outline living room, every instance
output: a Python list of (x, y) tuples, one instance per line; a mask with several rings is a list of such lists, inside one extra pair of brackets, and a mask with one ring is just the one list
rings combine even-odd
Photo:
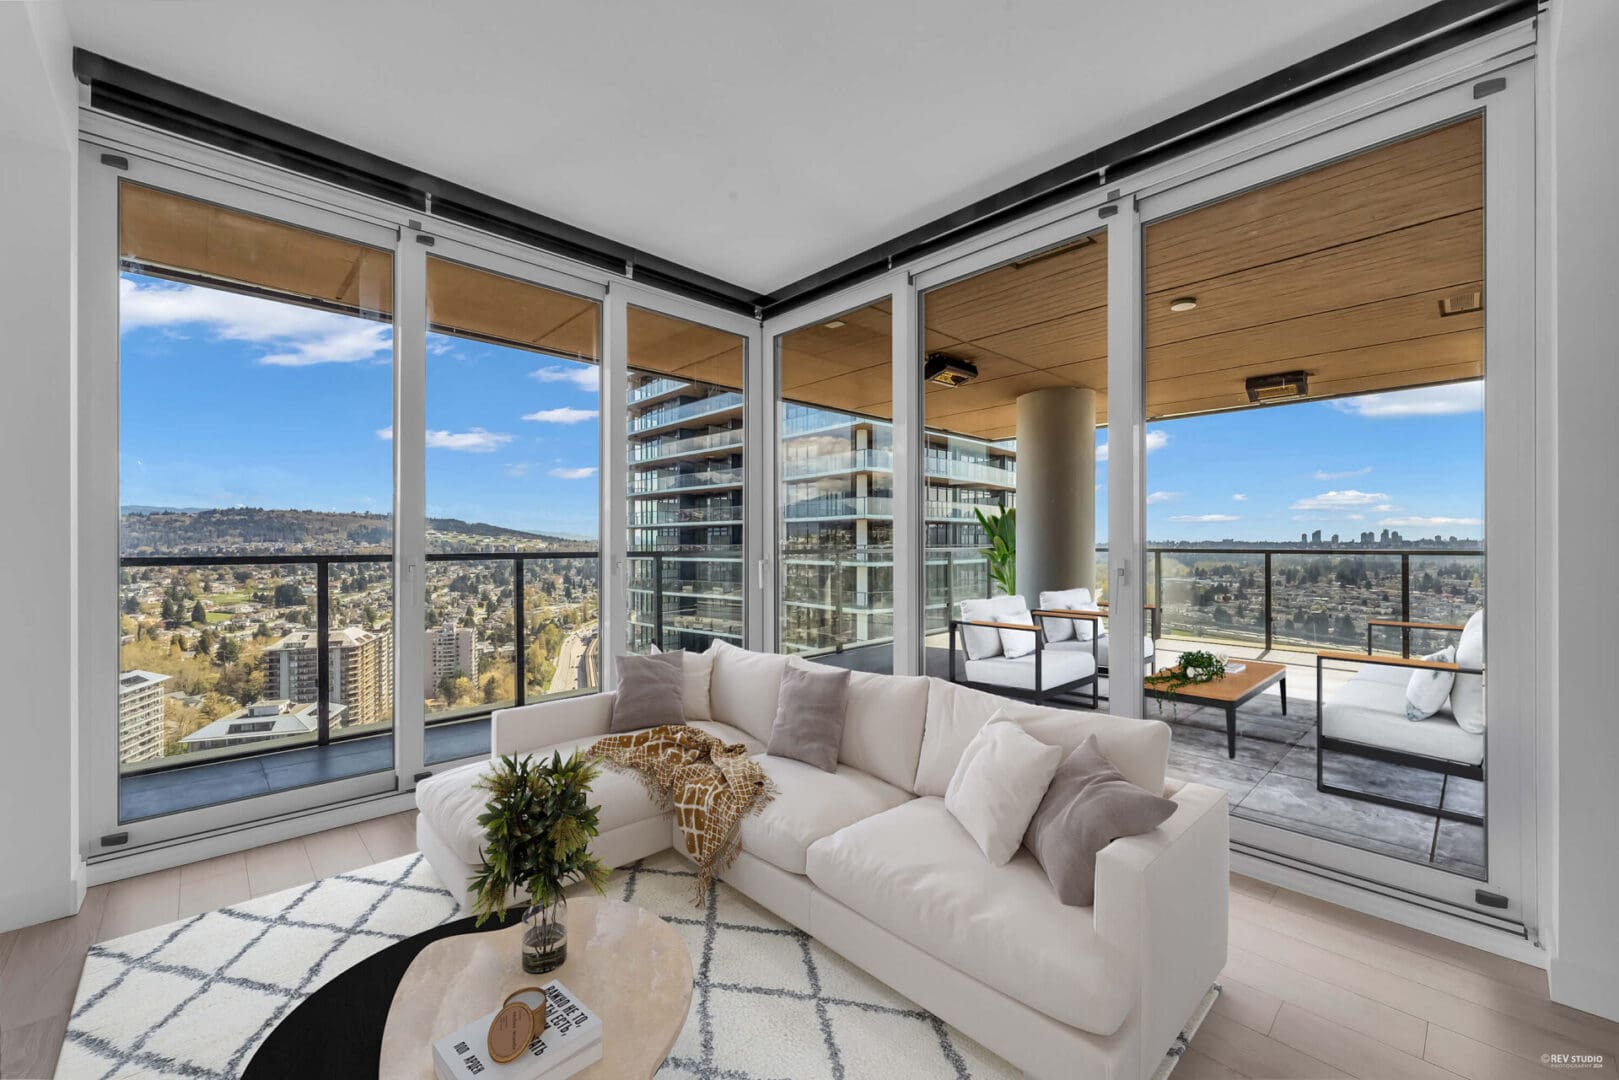
[(1599, 685), (1611, 619), (1613, 306), (1605, 301), (1618, 17), (1598, 0), (1085, 5), (564, 8), (511, 2), (239, 6), (29, 0), (0, 7), (0, 153), (7, 185), (0, 307), (12, 346), (0, 487), (15, 512), (1, 563), (13, 718), (0, 783), (0, 1076), (1030, 1077), (1504, 1077), (1612, 1070), (1619, 1047), (1619, 937), (1612, 925), (1615, 736)]

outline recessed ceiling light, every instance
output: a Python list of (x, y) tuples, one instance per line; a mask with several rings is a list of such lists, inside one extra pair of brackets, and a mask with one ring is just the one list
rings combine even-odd
[(841, 320), (832, 320), (824, 324), (824, 327), (828, 329), (837, 329), (844, 326), (845, 322)]
[(1183, 312), (1192, 310), (1197, 307), (1197, 298), (1188, 296), (1176, 298), (1171, 301), (1169, 307), (1172, 312)]

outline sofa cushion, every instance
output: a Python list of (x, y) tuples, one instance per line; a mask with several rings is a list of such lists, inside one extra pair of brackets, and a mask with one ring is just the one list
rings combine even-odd
[(1092, 909), (1062, 905), (1033, 855), (1021, 849), (1006, 865), (992, 866), (938, 798), (920, 798), (847, 827), (810, 846), (806, 862), (809, 879), (833, 899), (946, 964), (1059, 1021), (1105, 1037), (1116, 1031), (1135, 1003), (1138, 979), (1123, 967), (1123, 959), (1096, 940)]
[(1013, 722), (997, 718), (984, 725), (967, 747), (947, 789), (945, 803), (952, 816), (966, 829), (989, 862), (1003, 866), (1018, 850), (1024, 834), (1063, 758), (1061, 750), (1034, 739)]
[[(684, 680), (682, 703), (685, 720), (711, 720), (709, 697), (714, 658), (712, 651), (700, 652), (676, 650), (681, 659)], [(657, 655), (664, 651), (653, 645), (650, 654)]]
[(788, 659), (782, 655), (744, 650), (717, 639), (710, 650), (715, 656), (710, 691), (710, 719), (743, 729), (762, 743), (768, 743), (775, 718), (781, 678)]
[[(415, 790), (418, 809), (437, 834), (463, 862), (479, 865), (485, 835), (477, 821), (489, 796), (487, 792), (472, 785), (492, 769), (492, 761), (471, 763), (433, 776), (419, 783)], [(662, 814), (638, 774), (604, 765), (591, 790), (589, 804), (600, 807), (598, 823), (601, 834)], [(594, 736), (530, 751), (537, 758), (560, 751), (565, 759), (576, 749), (586, 749), (598, 739)], [(453, 888), (463, 883), (449, 883)]]
[(929, 680), (923, 676), (895, 676), (861, 672), (851, 672), (846, 715), (839, 755), (840, 761), (909, 791), (915, 779), (927, 714)]
[[(961, 643), (969, 659), (979, 659), (1001, 655), (1002, 643), (999, 631), (992, 627), (962, 626), (961, 631)], [(1018, 598), (1005, 596), (997, 596), (988, 598), (966, 599), (959, 602), (959, 618), (964, 621), (1001, 621), (1009, 614), (1011, 602)]]
[[(1067, 641), (1048, 644), (1046, 648), (1048, 652), (1081, 651), (1089, 654), (1092, 649), (1092, 641), (1072, 639)], [(1101, 668), (1106, 669), (1110, 667), (1110, 635), (1103, 631), (1095, 643), (1097, 660)], [(1144, 634), (1141, 660), (1144, 668), (1154, 653), (1155, 649), (1152, 637)]]
[(685, 723), (682, 703), (685, 680), (683, 666), (684, 652), (674, 652), (651, 655), (621, 655), (617, 657), (617, 697), (609, 722), (609, 734), (619, 734), (664, 725), (679, 725)]
[(1405, 695), (1410, 669), (1386, 665), (1366, 665), (1329, 697), (1322, 708), (1321, 729), (1325, 736), (1422, 756), (1468, 764), (1483, 763), (1484, 735), (1462, 730), (1447, 707), (1424, 720), (1408, 721), (1405, 715)]
[[(1000, 656), (963, 662), (967, 681), (1028, 692), (1035, 690), (1036, 662), (1034, 654), (1016, 657)], [(1092, 675), (1096, 672), (1096, 665), (1090, 651), (1045, 652), (1040, 659), (1040, 691), (1049, 690)]]
[[(1484, 706), (1484, 676), (1457, 673), (1451, 692), (1451, 709), (1457, 724), (1466, 732), (1480, 734), (1484, 733), (1486, 721)], [(1480, 609), (1468, 618), (1457, 645), (1456, 662), (1461, 668), (1483, 671), (1485, 664), (1485, 614)]]
[(846, 715), (850, 671), (792, 658), (781, 677), (777, 709), (767, 750), (770, 755), (798, 760), (827, 772), (836, 770)]
[[(1406, 690), (1406, 718), (1410, 721), (1417, 721), (1432, 716), (1447, 703), (1454, 680), (1454, 673), (1448, 670), (1432, 669), (1413, 669), (1408, 679)], [(1449, 646), (1421, 658), (1426, 661), (1454, 663), (1455, 647)]]
[[(1044, 618), (1042, 622), (1048, 642), (1079, 640), (1088, 643), (1100, 624), (1087, 620)], [(1090, 591), (1082, 588), (1068, 590), (1042, 591), (1038, 597), (1040, 608), (1050, 610), (1097, 610)]]
[(802, 875), (805, 871), (805, 851), (811, 844), (853, 823), (910, 800), (910, 793), (844, 764), (831, 774), (794, 759), (762, 755), (755, 759), (777, 788), (777, 794), (757, 813), (743, 817), (740, 829), (741, 845), (745, 851), (785, 871)]
[(1156, 793), (1163, 788), (1171, 730), (1162, 721), (1115, 716), (1105, 713), (1057, 709), (1009, 699), (930, 677), (926, 724), (914, 789), (918, 795), (943, 796), (965, 748), (977, 732), (999, 708), (1039, 740), (1071, 752), (1090, 734), (1096, 734), (1100, 750), (1129, 781)]

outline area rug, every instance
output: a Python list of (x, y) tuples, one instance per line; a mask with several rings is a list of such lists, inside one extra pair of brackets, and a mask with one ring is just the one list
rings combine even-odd
[[(237, 1076), (281, 1017), (335, 974), (390, 944), (457, 917), (453, 901), (422, 856), (413, 855), (93, 946), (87, 959), (56, 1075), (59, 1080), (168, 1077), (226, 1080)], [(709, 887), (703, 907), (692, 907), (695, 869), (671, 850), (614, 873), (606, 892), (665, 917), (691, 948), (696, 979), (690, 1016), (659, 1076), (668, 1080), (903, 1080), (1016, 1078), (1017, 1069), (721, 882)], [(1217, 991), (1212, 992), (1155, 1075), (1168, 1076)]]

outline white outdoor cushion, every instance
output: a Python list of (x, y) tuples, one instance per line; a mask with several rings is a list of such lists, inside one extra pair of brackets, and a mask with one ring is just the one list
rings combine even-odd
[(743, 850), (789, 873), (804, 874), (806, 849), (814, 842), (860, 820), (910, 800), (910, 793), (841, 763), (835, 773), (827, 773), (813, 766), (790, 758), (761, 755), (755, 758), (777, 788), (777, 794), (757, 813), (744, 817), (739, 830)]
[[(1002, 628), (997, 631), (1000, 637), (1002, 654), (1009, 658), (1018, 658), (1032, 654), (1036, 648), (1036, 633), (1032, 631), (1022, 631)], [(1003, 605), (1000, 621), (1016, 625), (1033, 626), (1033, 619), (1028, 607), (1021, 596), (1003, 598), (1009, 602)]]
[[(1049, 610), (1097, 610), (1089, 589), (1079, 588), (1067, 590), (1044, 591), (1039, 594), (1039, 608)], [(1099, 624), (1088, 620), (1045, 618), (1041, 620), (1049, 642), (1072, 640), (1089, 641)]]
[[(1003, 648), (999, 630), (989, 627), (963, 626), (960, 628), (962, 645), (969, 659), (978, 659), (1000, 655)], [(1008, 603), (1014, 599), (1005, 595), (980, 599), (964, 599), (959, 604), (959, 618), (964, 621), (1002, 621)]]
[[(479, 865), (485, 836), (476, 819), (483, 811), (490, 794), (472, 785), (492, 769), (492, 761), (471, 763), (433, 776), (419, 783), (415, 790), (418, 810), (462, 862)], [(604, 765), (591, 790), (590, 803), (600, 807), (598, 830), (603, 833), (663, 814), (636, 773)], [(558, 750), (565, 759), (577, 748), (588, 748), (599, 735), (532, 750), (532, 756), (548, 758)]]
[(1006, 865), (991, 865), (939, 798), (920, 798), (850, 826), (812, 845), (805, 864), (811, 881), (831, 897), (873, 923), (954, 968), (1056, 1020), (1104, 1036), (1116, 1031), (1137, 1001), (1138, 977), (1124, 966), (1131, 961), (1097, 942), (1092, 908), (1062, 906), (1039, 864), (1027, 850), (1019, 850)]
[[(1448, 670), (1428, 669), (1413, 669), (1407, 682), (1405, 715), (1408, 721), (1419, 721), (1432, 716), (1447, 703), (1454, 679), (1454, 673)], [(1449, 663), (1454, 661), (1455, 648), (1448, 646), (1440, 650), (1424, 656), (1423, 660)]]
[(1066, 757), (1089, 735), (1096, 734), (1100, 750), (1128, 780), (1152, 792), (1163, 790), (1171, 728), (1162, 721), (1048, 707), (1009, 699), (930, 677), (927, 720), (914, 788), (918, 795), (942, 797), (970, 740), (998, 710), (1043, 742), (1062, 747)]
[(908, 791), (915, 779), (926, 717), (929, 683), (924, 676), (893, 676), (854, 671), (850, 676), (844, 728), (838, 756), (840, 761)]
[[(1003, 656), (964, 661), (964, 669), (967, 681), (998, 687), (1029, 691), (1035, 690), (1035, 657), (1032, 653), (1015, 658)], [(1048, 652), (1040, 660), (1040, 690), (1048, 690), (1094, 674), (1096, 670), (1095, 662), (1089, 651)]]
[(731, 725), (714, 721), (688, 721), (688, 725), (713, 736), (728, 744), (740, 743), (745, 747), (750, 755), (765, 753), (765, 743), (754, 737), (747, 732)]
[(993, 865), (1004, 865), (1017, 851), (1063, 757), (1061, 749), (1040, 742), (1009, 720), (993, 719), (982, 728), (967, 747), (946, 791), (945, 806), (970, 835)]
[[(1046, 651), (1081, 651), (1087, 654), (1091, 653), (1091, 641), (1073, 639), (1048, 645)], [(1096, 651), (1100, 668), (1110, 668), (1109, 650), (1110, 636), (1104, 631), (1096, 642)], [(1144, 635), (1143, 642), (1142, 664), (1146, 664), (1154, 653), (1154, 642), (1150, 635)]]
[(1468, 765), (1482, 763), (1484, 751), (1484, 735), (1463, 731), (1447, 708), (1424, 720), (1408, 721), (1405, 716), (1405, 691), (1409, 676), (1408, 669), (1387, 665), (1366, 665), (1328, 699), (1322, 708), (1321, 729), (1325, 736)]
[[(1484, 733), (1486, 722), (1484, 704), (1484, 680), (1482, 675), (1470, 675), (1457, 673), (1451, 692), (1451, 708), (1457, 723), (1465, 731), (1477, 734)], [(1484, 611), (1478, 610), (1467, 620), (1457, 646), (1456, 662), (1460, 667), (1481, 671), (1485, 664), (1485, 638)]]
[(785, 656), (772, 653), (760, 653), (738, 648), (716, 638), (710, 650), (714, 656), (710, 693), (711, 719), (740, 728), (762, 743), (768, 743), (776, 714), (781, 679), (787, 660)]

